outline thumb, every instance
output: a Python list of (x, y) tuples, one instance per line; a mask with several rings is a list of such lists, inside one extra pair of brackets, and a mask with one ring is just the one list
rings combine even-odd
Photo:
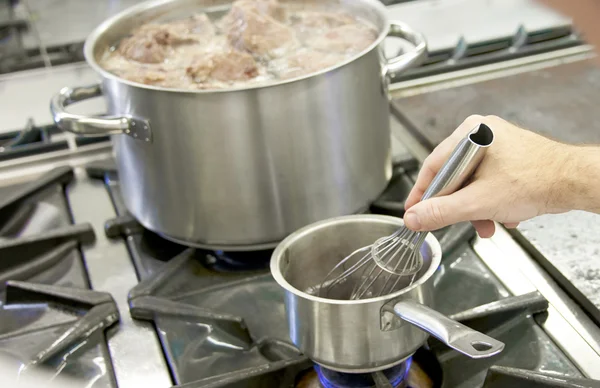
[(408, 228), (415, 231), (431, 231), (439, 229), (449, 225), (465, 221), (470, 221), (478, 218), (473, 215), (474, 203), (474, 198), (477, 198), (468, 187), (446, 196), (432, 198), (418, 203), (409, 209), (404, 216), (404, 220)]

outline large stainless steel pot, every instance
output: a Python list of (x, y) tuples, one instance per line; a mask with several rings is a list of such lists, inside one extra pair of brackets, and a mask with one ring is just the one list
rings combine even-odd
[(351, 215), (318, 222), (293, 233), (280, 243), (272, 255), (271, 271), (275, 279), (285, 290), (285, 302), (290, 334), (293, 343), (310, 359), (327, 368), (343, 372), (358, 373), (371, 372), (391, 367), (403, 361), (421, 347), (431, 333), (449, 346), (473, 358), (491, 357), (503, 350), (504, 344), (488, 336), (473, 330), (431, 309), (433, 305), (433, 286), (431, 278), (439, 266), (441, 258), (441, 248), (434, 235), (428, 234), (421, 250), (423, 257), (423, 266), (412, 285), (389, 295), (361, 300), (339, 300), (323, 298), (306, 292), (322, 282), (329, 268), (333, 267), (344, 255), (395, 231), (404, 224), (400, 218), (372, 215)]
[[(195, 91), (167, 89), (130, 82), (107, 72), (98, 65), (97, 58), (107, 46), (112, 46), (135, 27), (147, 21), (189, 14), (210, 6), (212, 10), (229, 6), (231, 1), (213, 0), (154, 0), (137, 5), (104, 22), (87, 38), (84, 49), (86, 60), (100, 75), (102, 84), (63, 89), (52, 99), (51, 108), (55, 121), (61, 129), (85, 136), (112, 135), (124, 201), (128, 209), (142, 225), (171, 239), (190, 245), (229, 249), (248, 249), (272, 246), (294, 230), (317, 220), (362, 211), (384, 190), (391, 176), (389, 110), (387, 86), (390, 77), (418, 63), (427, 51), (424, 38), (402, 23), (388, 21), (385, 8), (378, 0), (345, 0), (338, 5), (371, 21), (380, 30), (377, 41), (353, 59), (320, 73), (268, 86), (220, 91)], [(85, 117), (69, 113), (64, 109), (67, 105), (101, 95), (106, 99), (110, 117)], [(383, 40), (389, 36), (400, 37), (414, 43), (415, 49), (392, 59), (384, 60), (381, 48)]]

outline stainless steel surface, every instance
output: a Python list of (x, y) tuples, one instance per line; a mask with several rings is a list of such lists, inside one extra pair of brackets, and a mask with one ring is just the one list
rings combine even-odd
[(88, 271), (90, 284), (96, 290), (110, 292), (117, 304), (120, 314), (120, 324), (108, 338), (108, 345), (113, 364), (116, 381), (120, 388), (145, 386), (146, 387), (171, 387), (172, 383), (164, 357), (154, 329), (150, 323), (133, 320), (130, 315), (127, 297), (129, 290), (139, 282), (126, 246), (123, 241), (112, 241), (106, 237), (103, 229), (106, 219), (115, 213), (111, 200), (101, 181), (91, 181), (80, 167), (76, 171), (77, 180), (67, 191), (74, 222), (90, 222), (96, 231), (96, 242), (94, 246), (82, 249), (85, 263)]
[[(574, 377), (581, 375), (571, 360), (565, 357), (545, 331), (549, 326), (538, 326), (538, 319), (544, 315), (529, 316), (518, 314), (503, 314), (497, 317), (503, 321), (499, 324), (493, 324), (494, 318), (489, 316), (478, 319), (478, 328), (489, 327), (487, 333), (506, 344), (505, 349), (497, 356), (484, 360), (472, 360), (455, 351), (445, 352), (440, 355), (444, 373), (442, 388), (481, 388), (488, 369), (491, 365), (499, 365)], [(446, 315), (460, 317), (460, 312), (495, 301), (502, 301), (510, 297), (511, 293), (500, 282), (480, 257), (472, 249), (468, 243), (453, 254), (444, 257), (442, 264), (434, 279), (436, 309)], [(503, 258), (502, 254), (497, 257), (501, 265)], [(471, 321), (469, 325), (474, 325), (476, 321)]]
[[(437, 309), (444, 314), (460, 316), (461, 312), (489, 302), (539, 289), (551, 304), (547, 314), (540, 314), (530, 317), (512, 318), (489, 333), (506, 344), (506, 348), (501, 354), (487, 360), (470, 360), (456, 352), (437, 349), (435, 353), (444, 371), (443, 388), (481, 388), (488, 366), (492, 364), (537, 371), (541, 373), (578, 377), (585, 376), (599, 378), (598, 328), (585, 314), (518, 245), (504, 230), (491, 240), (476, 240), (477, 256), (466, 243), (453, 254), (446, 256), (432, 280), (435, 288), (433, 298)], [(179, 300), (194, 305), (243, 316), (253, 333), (258, 329), (258, 335), (276, 333), (282, 340), (286, 340), (287, 330), (281, 319), (284, 310), (282, 304), (283, 295), (278, 293), (279, 286), (266, 278), (251, 286), (239, 281), (233, 287), (225, 273), (218, 278), (222, 288), (213, 288), (214, 273), (206, 273), (203, 278), (195, 272), (190, 278), (173, 277), (168, 290), (179, 290)], [(184, 382), (192, 382), (203, 376), (213, 376), (211, 383), (218, 385), (231, 380), (225, 366), (233, 368), (244, 363), (221, 362), (222, 368), (199, 368), (193, 357), (202, 341), (195, 321), (178, 320), (171, 316), (164, 316), (156, 321), (158, 335), (164, 346), (166, 355), (175, 361), (173, 376), (180, 376)], [(404, 84), (396, 87), (416, 86), (411, 89), (396, 89), (398, 93), (414, 94), (426, 88), (445, 88), (455, 84), (474, 82), (479, 79), (540, 67), (590, 54), (579, 49), (539, 56), (534, 60), (520, 60), (505, 64), (488, 66), (441, 77), (433, 77)], [(42, 173), (57, 165), (66, 164), (79, 166), (89, 161), (106, 158), (112, 152), (109, 146), (101, 144), (79, 149), (0, 163), (0, 185), (27, 180), (29, 175)], [(3, 124), (12, 120), (20, 126), (29, 112), (36, 112), (41, 106), (48, 119), (47, 98), (40, 105), (32, 103), (46, 90), (47, 84), (32, 76), (27, 82), (31, 104), (10, 105), (3, 103), (0, 107), (10, 106), (11, 110)], [(156, 252), (143, 243), (155, 242), (156, 236), (147, 233), (128, 237), (127, 241), (141, 241), (140, 248), (146, 256), (155, 257)], [(394, 135), (412, 150), (419, 145), (410, 135), (402, 131), (402, 125), (392, 118)], [(4, 101), (11, 101), (9, 90), (19, 90), (13, 82), (1, 85), (0, 92)], [(97, 209), (89, 205), (78, 212), (82, 220)], [(206, 280), (205, 289), (195, 292), (190, 291), (198, 282), (198, 277)], [(225, 355), (206, 343), (207, 354), (219, 357)], [(86, 84), (94, 80), (81, 82), (58, 82), (53, 91), (67, 84)], [(91, 198), (105, 194), (106, 188), (99, 184)], [(165, 264), (168, 259), (160, 257), (152, 261), (156, 266)], [(133, 363), (134, 360), (114, 358), (114, 363)], [(137, 267), (141, 274), (146, 267), (157, 268), (143, 261), (143, 266)], [(273, 318), (263, 322), (257, 316), (265, 316), (265, 311)], [(101, 265), (91, 266), (90, 271), (104, 271)], [(210, 365), (211, 358), (202, 359), (203, 365)], [(58, 74), (46, 78), (51, 81), (59, 78)], [(419, 158), (426, 156), (426, 151), (420, 149)], [(235, 354), (241, 360), (245, 354)], [(103, 234), (99, 226), (96, 234)], [(153, 337), (155, 333), (145, 332)]]
[[(479, 124), (464, 137), (457, 145), (447, 160), (435, 176), (421, 198), (422, 201), (438, 196), (446, 195), (456, 191), (462, 186), (477, 168), (487, 149), (493, 143), (494, 137), (493, 131), (487, 126), (483, 124)], [(405, 227), (385, 238), (381, 238), (371, 246), (371, 257), (380, 268), (390, 274), (400, 276), (412, 275), (420, 269), (421, 262), (419, 252), (427, 233), (414, 232)]]
[(422, 63), (426, 56), (427, 52), (427, 43), (425, 37), (421, 34), (415, 31), (406, 24), (395, 21), (389, 21), (390, 26), (388, 36), (391, 37), (400, 38), (412, 44), (415, 47), (402, 55), (393, 56), (384, 61), (383, 68), (384, 75), (387, 77), (393, 78), (412, 67), (416, 67)]
[(42, 383), (45, 388), (79, 388), (82, 386), (79, 380), (63, 376), (56, 376), (53, 372), (42, 369), (36, 370), (31, 370), (25, 375), (17, 377), (16, 378), (12, 376), (14, 360), (5, 356), (0, 356), (0, 383), (2, 386), (9, 387), (36, 388)]
[[(83, 42), (92, 30), (105, 19), (131, 6), (138, 4), (141, 0), (110, 0), (106, 1), (56, 0), (26, 0), (28, 13), (23, 4), (17, 5), (16, 10), (18, 14), (25, 15), (29, 13), (31, 17), (30, 23), (34, 23), (39, 35), (27, 32), (22, 35), (25, 47), (29, 49), (38, 48), (41, 44), (47, 47), (58, 46)], [(64, 28), (65, 22), (69, 25), (68, 31)]]
[[(72, 216), (75, 222), (90, 222), (95, 229), (96, 241), (94, 245), (82, 248), (83, 257), (87, 271), (90, 284), (93, 289), (110, 292), (117, 303), (120, 313), (120, 323), (107, 337), (109, 353), (118, 387), (136, 387), (140, 385), (151, 387), (170, 387), (172, 382), (162, 354), (161, 348), (152, 325), (144, 322), (133, 321), (130, 316), (127, 303), (127, 293), (138, 281), (125, 244), (121, 241), (111, 241), (106, 238), (103, 229), (107, 217), (114, 213), (113, 206), (108, 195), (101, 182), (94, 182), (88, 179), (80, 168), (76, 169), (77, 182), (68, 187), (67, 193)], [(110, 156), (100, 147), (93, 147), (85, 151), (71, 153), (80, 155), (70, 155), (62, 153), (61, 157), (46, 155), (35, 160), (19, 160), (11, 163), (3, 162), (0, 167), (0, 179), (3, 185), (13, 184), (32, 179), (58, 165), (70, 165), (77, 166)]]
[(421, 0), (392, 5), (388, 7), (389, 18), (403, 20), (426, 35), (430, 51), (453, 48), (461, 38), (469, 45), (511, 37), (521, 26), (528, 31), (541, 31), (562, 26), (567, 26), (571, 23), (570, 19), (563, 16), (534, 0), (488, 0), (484, 1), (476, 0)]
[(478, 239), (473, 246), (482, 259), (513, 294), (520, 295), (537, 290), (547, 299), (550, 305), (547, 316), (539, 323), (557, 344), (575, 363), (585, 376), (600, 380), (600, 329), (567, 295), (517, 243), (506, 230), (497, 226), (496, 234), (490, 239)]
[[(23, 127), (28, 118), (32, 118), (36, 124), (47, 124), (52, 122), (52, 116), (48, 108), (49, 101), (60, 89), (68, 85), (86, 85), (98, 82), (99, 77), (93, 69), (86, 64), (60, 66), (49, 69), (42, 69), (19, 72), (10, 74), (0, 75), (0, 112), (3, 118), (0, 122), (0, 133), (19, 129)], [(93, 99), (69, 108), (69, 112), (90, 115), (99, 114), (106, 111), (106, 103), (101, 99)]]
[(505, 347), (504, 343), (461, 324), (428, 307), (410, 300), (404, 300), (396, 303), (393, 308), (394, 313), (404, 320), (428, 332), (450, 347), (472, 358), (485, 358), (493, 356), (501, 352)]
[[(361, 275), (347, 278), (344, 284), (337, 286), (327, 298), (318, 296), (314, 286), (322, 283), (319, 279), (320, 269), (336, 263), (338, 257), (361, 246), (362, 242), (376, 239), (403, 225), (402, 220), (394, 217), (370, 215), (357, 215), (334, 218), (310, 225), (294, 233), (280, 243), (273, 253), (271, 261), (271, 272), (276, 282), (285, 289), (286, 310), (291, 340), (307, 357), (326, 368), (346, 372), (360, 373), (381, 370), (402, 362), (424, 343), (428, 336), (421, 330), (430, 332), (449, 345), (474, 358), (490, 357), (500, 352), (504, 344), (476, 331), (470, 329), (426, 307), (432, 305), (433, 282), (429, 280), (434, 274), (441, 260), (441, 247), (433, 235), (427, 234), (421, 253), (423, 257), (423, 266), (414, 279), (398, 277), (398, 286), (394, 293), (360, 300), (349, 300), (348, 295), (355, 281), (362, 281)], [(396, 316), (407, 319), (400, 321)], [(406, 306), (406, 314), (401, 313)]]
[[(305, 355), (315, 362), (329, 369), (345, 372), (359, 373), (385, 369), (399, 363), (416, 351), (427, 340), (427, 333), (412, 325), (402, 321), (388, 310), (382, 310), (386, 304), (408, 299), (431, 306), (433, 302), (432, 287), (427, 281), (436, 271), (441, 259), (441, 248), (433, 235), (428, 235), (422, 251), (424, 264), (413, 285), (406, 288), (399, 286), (400, 291), (381, 297), (359, 300), (347, 300), (348, 289), (336, 287), (335, 294), (323, 298), (304, 292), (322, 281), (322, 268), (329, 268), (336, 264), (346, 253), (388, 234), (402, 226), (402, 220), (394, 217), (370, 215), (356, 215), (340, 217), (319, 222), (293, 233), (278, 245), (273, 253), (271, 261), (271, 272), (275, 280), (285, 291), (286, 312), (291, 340)], [(347, 285), (352, 289), (352, 281)]]
[[(220, 272), (210, 265), (219, 255), (200, 251), (188, 257), (186, 263), (180, 263), (177, 273), (167, 269), (184, 257), (173, 257), (178, 251), (172, 252), (173, 245), (149, 233), (131, 235), (127, 240), (134, 261), (142, 279), (146, 279), (155, 286), (162, 301), (186, 306), (186, 315), (174, 315), (169, 311), (157, 309), (154, 320), (177, 383), (212, 384), (224, 386), (235, 381), (241, 386), (251, 386), (246, 377), (260, 370), (269, 375), (268, 382), (262, 381), (257, 386), (280, 386), (281, 376), (295, 373), (288, 370), (270, 373), (273, 360), (278, 363), (297, 355), (284, 347), (289, 340), (288, 328), (285, 321), (284, 292), (267, 272), (229, 271)], [(479, 319), (478, 328), (507, 344), (505, 350), (497, 356), (482, 360), (473, 360), (434, 341), (430, 342), (443, 369), (443, 388), (481, 388), (489, 365), (500, 365), (576, 377), (581, 376), (570, 360), (563, 355), (534, 320), (523, 313), (509, 314), (504, 313), (498, 316)], [(510, 295), (467, 244), (463, 243), (457, 250), (445, 256), (433, 279), (435, 305), (445, 314), (465, 317), (463, 311), (496, 301), (503, 303), (511, 299)], [(196, 317), (191, 317), (189, 311), (194, 308), (199, 308), (205, 311), (236, 316), (244, 320), (253, 339), (269, 339), (260, 343), (282, 345), (273, 347), (281, 352), (274, 358), (266, 351), (271, 346), (261, 346), (250, 351), (230, 351), (235, 342), (214, 344), (206, 335)], [(119, 198), (119, 182), (112, 177), (107, 185), (120, 215), (127, 211)], [(199, 320), (214, 326), (222, 327), (217, 323)], [(151, 306), (161, 307), (154, 298)], [(497, 318), (505, 323), (497, 326)], [(265, 355), (272, 362), (266, 365)], [(242, 371), (238, 368), (252, 366)], [(199, 361), (197, 354), (204, 355)]]
[[(347, 283), (348, 279), (356, 278), (349, 299), (355, 300), (390, 294), (396, 290), (402, 276), (411, 276), (409, 286), (423, 265), (420, 250), (427, 233), (414, 232), (407, 228), (403, 227), (390, 235), (380, 238), (370, 245), (357, 249), (337, 263), (327, 274), (318, 288), (318, 295), (328, 297), (332, 291), (337, 294), (334, 287), (348, 287)], [(487, 148), (493, 143), (494, 137), (493, 131), (487, 126), (483, 124), (479, 124), (466, 135), (457, 145), (422, 196), (423, 201), (438, 195), (444, 195), (458, 190), (471, 175), (479, 164)], [(354, 275), (358, 271), (359, 276)]]
[[(408, 2), (387, 7), (388, 18), (392, 20), (402, 20), (425, 35), (430, 50), (453, 48), (462, 36), (466, 45), (477, 45), (490, 40), (504, 37), (509, 38), (516, 32), (521, 23), (528, 32), (544, 31), (548, 29), (568, 25), (569, 20), (561, 17), (532, 0), (489, 1), (465, 0), (437, 1), (426, 0), (417, 2)], [(47, 103), (57, 90), (67, 85), (85, 85), (97, 82), (99, 78), (92, 68), (85, 64), (55, 66), (48, 69), (21, 72), (0, 76), (0, 112), (6, 111), (0, 124), (0, 132), (17, 129), (22, 126), (27, 117), (31, 117), (39, 124), (49, 123), (52, 119), (47, 108)], [(76, 0), (27, 0), (33, 18), (30, 22), (36, 24), (42, 40), (47, 47), (83, 42), (92, 30), (106, 18), (141, 1), (137, 0), (86, 1)], [(90, 115), (106, 112), (103, 99), (95, 99), (73, 106), (70, 110)], [(388, 54), (395, 55), (400, 47), (406, 47), (399, 39), (387, 39), (384, 43)], [(23, 37), (25, 46), (36, 49), (40, 45), (32, 34), (25, 33)], [(17, 15), (25, 19), (26, 13), (17, 7)], [(66, 17), (70, 27), (67, 32), (63, 26)], [(482, 70), (490, 66), (477, 66), (477, 70)], [(392, 84), (389, 89), (397, 89), (396, 85)]]
[(581, 211), (573, 211), (568, 213), (556, 215), (547, 215), (530, 220), (519, 225), (518, 232), (522, 237), (518, 239), (527, 244), (537, 261), (541, 263), (547, 271), (554, 269), (552, 275), (563, 279), (561, 285), (573, 293), (578, 293), (576, 297), (578, 303), (582, 304), (588, 313), (598, 321), (600, 316), (600, 215)]
[[(443, 90), (447, 89), (524, 73), (549, 68), (563, 64), (576, 62), (597, 57), (592, 45), (583, 45), (564, 49), (486, 65), (478, 66), (463, 70), (421, 78), (399, 82), (392, 84), (389, 89), (391, 95), (394, 99), (413, 96), (425, 93)], [(424, 159), (420, 153), (419, 159)]]
[[(596, 122), (597, 110), (593, 101), (597, 100), (600, 72), (597, 63), (587, 52), (577, 49), (553, 54), (554, 58), (546, 55), (534, 62), (516, 67), (513, 72), (495, 72), (483, 73), (481, 67), (462, 81), (455, 75), (445, 80), (418, 85), (414, 83), (409, 87), (398, 91), (397, 96), (407, 96), (396, 100), (397, 111), (417, 130), (424, 135), (428, 144), (435, 145), (454, 130), (455, 126), (471, 113), (487, 114), (492, 113), (547, 136), (571, 143), (596, 143), (600, 141), (599, 131)], [(581, 212), (570, 212), (565, 214), (538, 217), (520, 225), (515, 235), (519, 241), (597, 323), (600, 322), (600, 285), (598, 253), (600, 249), (597, 233), (598, 216)], [(439, 104), (448, 108), (442, 112), (426, 111), (420, 107)], [(535, 95), (535, 101), (524, 103)], [(509, 100), (515, 103), (506, 104)]]
[[(496, 277), (516, 296), (538, 291), (551, 303), (546, 316), (538, 322), (553, 340), (573, 361), (586, 377), (600, 379), (600, 342), (600, 329), (584, 312), (518, 244), (503, 228), (497, 226), (497, 232), (492, 239), (477, 239), (474, 244), (475, 250)], [(588, 46), (539, 55), (531, 58), (510, 61), (501, 65), (495, 64), (438, 76), (395, 84), (394, 96), (409, 96), (502, 77), (538, 69), (542, 69), (591, 58), (595, 55)], [(394, 136), (408, 142), (418, 143), (413, 134), (402, 125), (394, 125)], [(422, 162), (425, 158), (427, 153), (421, 152), (416, 155)], [(453, 286), (462, 282), (458, 281)]]
[(31, 179), (31, 176), (40, 175), (60, 166), (65, 166), (78, 167), (99, 160), (104, 160), (111, 157), (112, 151), (110, 144), (98, 143), (84, 147), (38, 155), (34, 155), (7, 161), (0, 163), (0, 187), (13, 184), (21, 183)]
[(426, 200), (435, 196), (443, 196), (457, 191), (473, 173), (481, 161), (488, 147), (492, 145), (494, 138), (493, 130), (484, 124), (480, 124), (465, 136), (465, 137), (456, 147), (445, 163), (440, 169), (423, 195), (421, 200)]
[[(484, 360), (472, 360), (442, 346), (434, 346), (434, 353), (443, 368), (443, 388), (481, 388), (488, 368), (491, 364), (580, 378), (583, 374), (572, 364), (593, 366), (599, 357), (585, 351), (585, 341), (573, 327), (584, 321), (578, 312), (571, 316), (560, 314), (551, 306), (546, 320), (543, 314), (534, 318), (523, 316), (501, 317), (507, 321), (497, 326), (485, 318), (478, 322), (486, 327), (485, 332), (506, 344), (505, 350), (497, 356)], [(167, 284), (160, 288), (159, 296), (221, 314), (237, 315), (244, 319), (253, 338), (274, 338), (283, 343), (288, 339), (288, 331), (285, 323), (284, 292), (265, 270), (262, 276), (256, 276), (256, 272), (214, 272), (203, 267), (201, 255), (189, 258), (189, 266), (174, 275), (167, 277)], [(481, 259), (466, 243), (446, 256), (432, 278), (434, 290), (433, 299), (437, 310), (448, 315), (460, 316), (463, 311), (509, 297), (511, 292), (539, 286), (557, 306), (565, 294), (552, 296), (542, 281), (533, 284), (511, 268), (506, 268), (508, 258), (511, 265), (527, 263), (512, 247), (518, 247), (514, 241), (496, 241), (498, 247), (491, 250), (479, 247), (479, 239), (475, 245), (481, 249)], [(273, 381), (287, 373), (288, 369), (273, 372), (272, 364), (265, 365), (264, 354), (272, 361), (273, 353), (264, 353), (270, 346), (261, 347), (250, 352), (224, 350), (229, 344), (215, 346), (208, 341), (196, 319), (185, 316), (179, 317), (164, 313), (156, 318), (157, 333), (169, 361), (173, 378), (180, 384), (198, 382), (220, 386), (245, 378), (247, 369), (239, 373), (235, 369), (253, 365), (247, 375), (267, 376)], [(87, 147), (70, 152), (0, 163), (0, 178), (3, 184), (25, 180), (27, 175), (43, 173), (51, 165), (70, 164), (74, 166), (109, 156), (105, 147)], [(161, 247), (174, 245), (146, 232), (126, 237), (139, 277), (143, 279), (171, 265), (169, 250)], [(117, 196), (119, 186), (118, 180), (107, 187), (120, 215), (127, 211)], [(106, 196), (107, 186), (98, 185), (87, 193), (93, 202)], [(84, 219), (99, 210), (88, 204), (78, 206), (77, 219)], [(92, 280), (108, 270), (100, 265), (94, 265), (88, 269)], [(133, 359), (113, 357), (114, 364), (139, 362), (139, 358), (130, 354)], [(572, 344), (567, 357), (554, 343)], [(291, 355), (284, 346), (270, 348), (284, 351), (280, 357)], [(510, 285), (510, 291), (499, 282), (495, 275)], [(103, 249), (93, 250), (85, 256), (93, 252), (101, 258)], [(106, 285), (119, 287), (119, 283), (106, 280)], [(103, 237), (100, 227), (96, 227), (97, 237)], [(146, 332), (152, 339), (157, 334)], [(198, 352), (202, 352), (203, 358), (197, 359)], [(489, 263), (493, 273), (483, 262)], [(125, 353), (114, 354), (128, 357)], [(117, 239), (113, 244), (122, 244)], [(257, 386), (271, 386), (266, 383)]]
[[(573, 143), (600, 143), (600, 131), (594, 120), (597, 115), (596, 106), (593, 102), (600, 97), (600, 68), (596, 60), (588, 59), (530, 71), (484, 82), (476, 82), (463, 86), (416, 95), (394, 101), (395, 113), (402, 115), (407, 122), (421, 134), (429, 147), (433, 147), (438, 144), (454, 130), (465, 118), (474, 112), (484, 115), (494, 114), (531, 130), (558, 140)], [(434, 111), (423, 108), (427, 106), (443, 106), (447, 109)], [(509, 100), (513, 104), (505, 104)]]
[[(277, 242), (294, 230), (317, 220), (363, 211), (383, 191), (391, 176), (389, 110), (384, 73), (392, 74), (417, 61), (424, 52), (423, 37), (399, 24), (394, 24), (393, 34), (403, 36), (417, 44), (419, 54), (407, 53), (386, 63), (380, 54), (380, 46), (390, 30), (385, 7), (377, 0), (354, 0), (343, 3), (346, 8), (367, 18), (378, 28), (380, 35), (374, 44), (354, 59), (331, 70), (270, 86), (222, 91), (178, 91), (137, 84), (120, 79), (100, 68), (95, 57), (137, 25), (158, 16), (201, 9), (201, 3), (189, 0), (143, 2), (105, 22), (90, 35), (85, 46), (86, 61), (103, 77), (103, 89), (111, 115), (119, 117), (124, 115), (148, 120), (152, 128), (153, 143), (146, 143), (121, 135), (113, 136), (124, 198), (129, 210), (145, 227), (171, 239), (190, 245), (243, 249)], [(231, 1), (218, 1), (223, 6)]]
[[(570, 20), (534, 0), (446, 0), (442, 2), (435, 0), (410, 1), (399, 4), (394, 0), (386, 0), (382, 2), (387, 5), (389, 18), (406, 21), (410, 25), (426, 34), (430, 47), (435, 50), (453, 47), (462, 36), (468, 44), (475, 44), (485, 41), (511, 36), (521, 25), (529, 31), (541, 31), (570, 24)], [(41, 43), (49, 47), (83, 42), (96, 26), (112, 15), (140, 2), (139, 0), (82, 1), (80, 0), (27, 0), (32, 18), (31, 22), (35, 24), (40, 36), (39, 40), (31, 33), (27, 32), (23, 35), (24, 45), (28, 48), (37, 48)], [(17, 12), (24, 17), (25, 13), (22, 7), (17, 7)], [(393, 52), (397, 52), (395, 42), (389, 42)], [(64, 27), (65, 17), (70, 27), (67, 32)]]
[(100, 84), (95, 84), (91, 85), (72, 88), (66, 87), (53, 97), (51, 101), (50, 108), (54, 121), (61, 129), (78, 135), (97, 136), (124, 134), (143, 141), (151, 142), (152, 138), (152, 133), (148, 120), (143, 119), (139, 119), (126, 115), (120, 117), (100, 118), (88, 117), (67, 112), (65, 108), (69, 105), (102, 95), (102, 88)]

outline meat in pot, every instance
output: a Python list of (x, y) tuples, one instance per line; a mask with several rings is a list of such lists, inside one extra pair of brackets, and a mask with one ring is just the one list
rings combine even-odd
[[(265, 59), (281, 57), (294, 50), (299, 45), (293, 29), (270, 16), (268, 5), (274, 3), (273, 1), (264, 2), (260, 1), (243, 1), (241, 6), (234, 3), (228, 16), (229, 20), (223, 27), (228, 37), (229, 42), (235, 49), (248, 52), (262, 59)], [(264, 4), (264, 9), (258, 6), (250, 7), (246, 3), (252, 3), (257, 5)], [(270, 14), (277, 14), (273, 10)]]
[(239, 0), (233, 3), (229, 11), (222, 17), (201, 13), (187, 18), (160, 23), (150, 22), (138, 27), (114, 47), (109, 48), (99, 60), (100, 66), (118, 76), (134, 82), (169, 88), (194, 90), (205, 89), (221, 89), (266, 84), (307, 75), (339, 64), (355, 56), (371, 45), (378, 38), (377, 30), (367, 22), (346, 12), (323, 7), (317, 3), (284, 4), (274, 0)]
[(256, 77), (258, 73), (257, 65), (252, 56), (246, 53), (232, 50), (228, 52), (207, 53), (192, 60), (190, 66), (186, 69), (186, 73), (191, 77), (194, 82), (201, 83), (211, 79), (225, 82), (230, 81), (244, 81)]

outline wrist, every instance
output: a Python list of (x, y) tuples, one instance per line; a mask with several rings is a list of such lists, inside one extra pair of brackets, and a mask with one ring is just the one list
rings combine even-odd
[(600, 202), (599, 198), (600, 188), (600, 148), (595, 146), (560, 145), (565, 148), (562, 153), (561, 164), (558, 168), (559, 174), (559, 178), (557, 190), (557, 202), (553, 205), (557, 208), (552, 212), (563, 212), (571, 210), (581, 210), (598, 212), (600, 209)]

